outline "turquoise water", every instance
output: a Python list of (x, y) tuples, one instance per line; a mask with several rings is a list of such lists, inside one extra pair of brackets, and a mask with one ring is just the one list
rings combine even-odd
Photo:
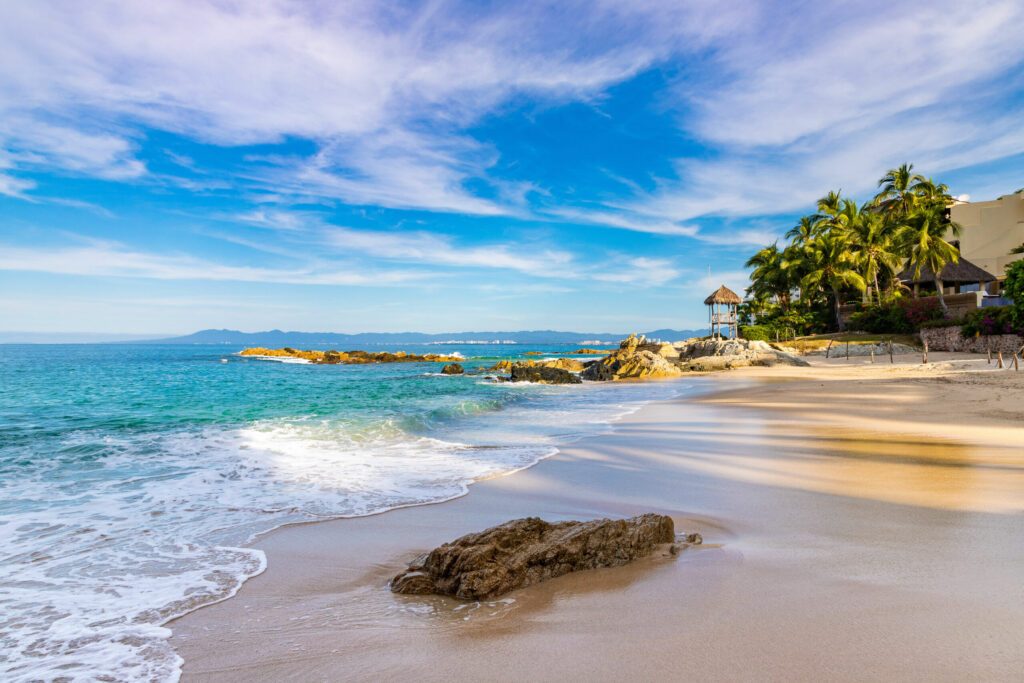
[[(245, 579), (263, 570), (265, 557), (245, 544), (258, 534), (287, 523), (359, 515), (460, 496), (473, 480), (524, 468), (555, 452), (558, 445), (606, 428), (610, 420), (648, 401), (677, 395), (682, 383), (546, 386), (496, 383), (481, 375), (443, 376), (437, 363), (325, 366), (257, 360), (234, 355), (238, 349), (217, 346), (103, 345), (0, 345), (0, 679), (17, 681), (66, 677), (70, 680), (176, 680), (182, 662), (167, 644), (166, 620), (233, 594)], [(570, 347), (485, 346), (402, 346), (409, 353), (463, 353), (467, 371), (536, 349), (564, 355)]]

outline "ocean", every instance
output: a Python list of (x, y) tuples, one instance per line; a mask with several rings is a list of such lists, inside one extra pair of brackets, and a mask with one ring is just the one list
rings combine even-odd
[[(168, 620), (233, 595), (244, 581), (265, 569), (264, 554), (246, 545), (260, 534), (286, 524), (377, 513), (398, 507), (442, 501), (464, 494), (470, 482), (526, 468), (555, 453), (560, 445), (605, 430), (613, 420), (650, 401), (668, 399), (685, 391), (686, 382), (616, 383), (561, 386), (496, 383), (481, 375), (443, 376), (440, 362), (331, 367), (238, 357), (238, 347), (98, 343), (94, 345), (0, 345), (0, 679), (7, 681), (58, 680), (175, 681), (183, 663), (168, 644)], [(509, 345), (406, 346), (366, 349), (432, 353), (462, 353), (468, 371), (534, 350), (564, 356), (574, 347)]]

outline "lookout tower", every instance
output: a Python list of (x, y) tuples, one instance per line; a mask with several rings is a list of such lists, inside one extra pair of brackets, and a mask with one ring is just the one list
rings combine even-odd
[(709, 310), (710, 335), (715, 338), (721, 338), (724, 329), (728, 338), (736, 338), (738, 334), (737, 308), (742, 301), (741, 297), (724, 285), (723, 285), (703, 301)]

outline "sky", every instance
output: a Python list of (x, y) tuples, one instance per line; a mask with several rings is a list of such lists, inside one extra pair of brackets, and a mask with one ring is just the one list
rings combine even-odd
[(984, 201), (1024, 187), (1024, 4), (1020, 0), (908, 2), (480, 2), (259, 2), (164, 0), (158, 3), (0, 0), (0, 330), (110, 334), (180, 334), (211, 327), (345, 332), (552, 329), (603, 332), (703, 326), (703, 299), (723, 282), (740, 293), (747, 283), (746, 258), (781, 235), (831, 188), (866, 200), (886, 170), (907, 161), (961, 195)]

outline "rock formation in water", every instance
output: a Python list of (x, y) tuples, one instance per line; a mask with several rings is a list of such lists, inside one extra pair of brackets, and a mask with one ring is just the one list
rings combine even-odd
[(514, 364), (511, 369), (510, 381), (515, 382), (530, 382), (546, 384), (578, 384), (582, 381), (578, 375), (560, 368), (536, 365)]
[(442, 368), (441, 373), (447, 375), (457, 375), (464, 374), (464, 369), (462, 365), (458, 363), (453, 363), (446, 365)]
[(660, 352), (642, 347), (648, 344), (645, 338), (631, 335), (622, 341), (619, 349), (585, 368), (582, 374), (583, 378), (593, 381), (604, 381), (608, 379), (634, 379), (679, 377), (684, 371), (660, 353), (661, 344), (654, 345)]
[(255, 347), (245, 349), (239, 353), (243, 356), (284, 357), (302, 359), (317, 364), (360, 364), (383, 363), (416, 362), (449, 362), (461, 360), (462, 356), (430, 354), (422, 355), (411, 354), (401, 351), (393, 353), (387, 352), (370, 352), (358, 350), (343, 352), (332, 350), (325, 351), (311, 350), (300, 350), (287, 347), (276, 349)]
[(527, 367), (543, 367), (563, 369), (572, 372), (579, 372), (583, 370), (585, 366), (583, 362), (575, 359), (565, 358), (557, 358), (543, 361), (531, 360), (512, 361), (507, 359), (499, 361), (489, 368), (493, 371), (511, 372), (512, 368), (516, 366)]
[[(675, 540), (673, 519), (665, 515), (645, 514), (625, 520), (570, 521), (551, 524), (536, 517), (514, 520), (481, 532), (467, 535), (437, 548), (420, 558), (392, 580), (391, 591), (404, 594), (442, 594), (470, 600), (490, 599), (516, 589), (579, 570), (619, 566), (653, 553), (660, 544), (672, 544)], [(686, 538), (698, 542), (697, 534)]]

